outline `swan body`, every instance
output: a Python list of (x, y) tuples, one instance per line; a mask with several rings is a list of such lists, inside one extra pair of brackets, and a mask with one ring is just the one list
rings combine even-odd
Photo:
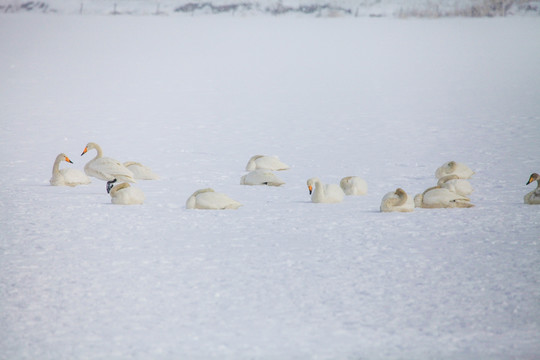
[(124, 166), (133, 173), (133, 177), (136, 179), (147, 180), (155, 180), (159, 179), (159, 176), (153, 172), (150, 168), (137, 162), (127, 161), (129, 162), (124, 162), (123, 165)]
[(417, 194), (414, 199), (415, 206), (421, 208), (469, 208), (474, 206), (467, 197), (457, 194), (447, 189), (436, 186), (436, 187), (429, 188), (421, 194)]
[(452, 175), (448, 175), (440, 178), (437, 185), (441, 187), (441, 188), (445, 188), (459, 195), (466, 196), (470, 195), (474, 191), (471, 185), (468, 180), (463, 179), (459, 179), (457, 175), (453, 174)]
[(346, 195), (365, 195), (367, 192), (367, 182), (363, 179), (357, 176), (349, 176), (343, 178), (340, 182), (340, 186)]
[(86, 174), (88, 175), (102, 180), (109, 181), (116, 179), (122, 181), (134, 183), (136, 182), (133, 176), (133, 173), (118, 161), (108, 157), (103, 157), (102, 149), (99, 145), (91, 142), (92, 143), (88, 143), (81, 155), (81, 156), (91, 149), (95, 149), (97, 153), (96, 157), (87, 163), (84, 168)]
[(255, 155), (251, 157), (246, 166), (246, 171), (252, 171), (258, 169), (264, 169), (276, 171), (285, 170), (291, 168), (286, 164), (279, 160), (280, 159), (276, 156)]
[(536, 189), (529, 193), (525, 195), (524, 199), (524, 203), (533, 205), (536, 204), (540, 205), (540, 176), (536, 173), (532, 173), (526, 185), (527, 185), (535, 181), (538, 183)]
[(381, 202), (380, 209), (381, 212), (412, 212), (415, 206), (412, 198), (401, 188), (397, 188), (394, 192), (388, 192), (383, 198)]
[(142, 204), (145, 200), (145, 196), (141, 189), (134, 187), (130, 186), (130, 184), (125, 182), (115, 186), (112, 186), (113, 181), (108, 182), (107, 190), (111, 198), (111, 203), (118, 205), (138, 205)]
[(263, 169), (259, 169), (250, 172), (247, 174), (241, 177), (240, 184), (243, 185), (258, 185), (279, 186), (285, 184), (285, 182), (278, 178), (272, 171)]
[(339, 185), (335, 184), (322, 184), (320, 180), (315, 177), (307, 180), (307, 184), (311, 198), (312, 202), (317, 203), (338, 203), (343, 201), (345, 194)]
[(471, 177), (474, 173), (467, 165), (453, 161), (449, 161), (438, 168), (435, 173), (436, 178), (439, 179), (444, 176), (453, 174), (457, 176), (461, 179), (467, 179)]
[(243, 205), (242, 204), (232, 199), (228, 196), (222, 193), (218, 193), (210, 188), (196, 190), (188, 199), (186, 203), (186, 209), (204, 209), (215, 210), (236, 209)]
[(60, 162), (65, 161), (71, 163), (73, 163), (63, 152), (56, 157), (53, 167), (52, 172), (52, 176), (50, 180), (50, 184), (54, 186), (69, 186), (73, 187), (79, 185), (85, 185), (91, 182), (89, 178), (82, 171), (75, 169), (65, 168), (67, 169), (59, 169)]

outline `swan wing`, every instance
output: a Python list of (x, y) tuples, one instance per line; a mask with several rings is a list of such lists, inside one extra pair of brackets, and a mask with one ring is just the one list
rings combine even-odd
[(473, 189), (471, 185), (467, 180), (461, 179), (453, 179), (455, 180), (450, 180), (440, 186), (443, 188), (445, 188), (457, 194), (464, 196), (470, 195), (473, 191)]
[(258, 185), (279, 186), (286, 183), (280, 179), (274, 174), (270, 170), (259, 169), (254, 171), (253, 171), (241, 177), (241, 184), (246, 185)]
[(201, 209), (213, 209), (217, 210), (224, 209), (236, 209), (243, 205), (224, 194), (213, 192), (206, 192), (200, 194), (196, 196), (196, 208)]
[(114, 196), (111, 197), (111, 201), (113, 204), (124, 205), (138, 205), (143, 204), (145, 200), (145, 196), (141, 189), (134, 187), (126, 187), (126, 188), (119, 190), (115, 192)]
[(124, 166), (118, 161), (107, 157), (97, 158), (98, 159), (93, 160), (86, 164), (85, 169), (86, 174), (107, 181), (115, 179), (120, 181), (135, 182), (132, 172)]
[(62, 174), (65, 185), (69, 186), (86, 185), (90, 183), (91, 181), (88, 176), (81, 171), (76, 169), (66, 168), (68, 169), (61, 169), (60, 172)]
[(129, 170), (133, 173), (133, 177), (136, 179), (147, 180), (155, 180), (159, 179), (159, 176), (153, 172), (150, 168), (144, 165), (137, 162), (125, 162), (123, 165)]
[(339, 202), (343, 201), (345, 194), (339, 185), (335, 184), (324, 184), (326, 202)]
[(423, 204), (429, 207), (466, 207), (460, 205), (467, 203), (471, 205), (468, 198), (455, 193), (444, 188), (436, 188), (425, 193), (423, 199)]
[(253, 160), (254, 164), (255, 164), (255, 168), (253, 168), (253, 165), (249, 166), (250, 170), (261, 169), (273, 170), (275, 171), (286, 170), (290, 168), (287, 164), (283, 163), (277, 156), (259, 156)]
[(540, 195), (536, 193), (538, 192), (535, 190), (536, 191), (532, 191), (524, 196), (524, 203), (533, 205), (538, 204), (540, 204)]
[(355, 176), (344, 177), (340, 182), (340, 185), (346, 195), (363, 195), (367, 193), (367, 182), (363, 179), (359, 177)]

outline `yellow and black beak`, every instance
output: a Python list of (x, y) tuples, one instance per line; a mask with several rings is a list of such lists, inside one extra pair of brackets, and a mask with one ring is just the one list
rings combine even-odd
[(525, 184), (527, 185), (531, 183), (536, 179), (531, 175), (527, 183)]
[(65, 161), (73, 164), (73, 163), (66, 155), (65, 157)]
[(88, 150), (88, 149), (86, 146), (81, 154), (81, 156), (85, 154)]
[(310, 185), (308, 185), (309, 194), (311, 195), (313, 190), (312, 186)]

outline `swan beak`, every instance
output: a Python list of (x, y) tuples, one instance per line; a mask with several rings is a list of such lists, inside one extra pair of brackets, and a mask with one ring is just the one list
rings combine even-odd
[(313, 188), (311, 187), (313, 186), (309, 185), (308, 188), (310, 196), (312, 193)]
[(86, 146), (81, 155), (81, 156), (85, 154), (88, 150), (88, 149)]
[(73, 164), (73, 163), (66, 155), (65, 160), (65, 161)]
[(526, 184), (527, 185), (533, 182), (534, 180), (533, 176), (531, 176)]

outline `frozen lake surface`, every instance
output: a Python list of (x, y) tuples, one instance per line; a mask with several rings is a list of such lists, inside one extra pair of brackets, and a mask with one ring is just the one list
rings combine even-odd
[[(538, 145), (540, 138), (540, 18), (424, 20), (190, 17), (125, 17), (0, 14), (0, 68), (2, 72), (0, 100), (0, 358), (13, 359), (533, 359), (540, 355), (540, 206), (523, 205), (523, 196), (537, 184), (524, 186), (531, 172), (540, 172)], [(54, 157), (64, 151), (75, 163), (60, 166), (82, 169), (96, 152), (79, 157), (87, 142), (100, 143), (105, 155), (123, 161), (138, 161), (152, 168), (162, 179), (137, 183), (147, 197), (143, 206), (112, 206), (103, 181), (94, 178), (90, 185), (73, 188), (49, 186)], [(477, 172), (472, 179), (474, 209), (417, 209), (411, 213), (379, 213), (382, 196), (400, 186), (412, 196), (436, 184), (434, 170), (448, 160), (464, 162)], [(340, 204), (311, 204), (305, 180), (314, 176), (333, 184), (349, 174), (363, 177), (370, 187), (366, 196), (348, 197)], [(238, 185), (248, 159), (254, 154), (276, 154), (292, 168), (277, 174), (287, 183), (279, 188)], [(185, 201), (196, 190), (209, 186), (245, 204), (236, 211), (186, 210)]]

